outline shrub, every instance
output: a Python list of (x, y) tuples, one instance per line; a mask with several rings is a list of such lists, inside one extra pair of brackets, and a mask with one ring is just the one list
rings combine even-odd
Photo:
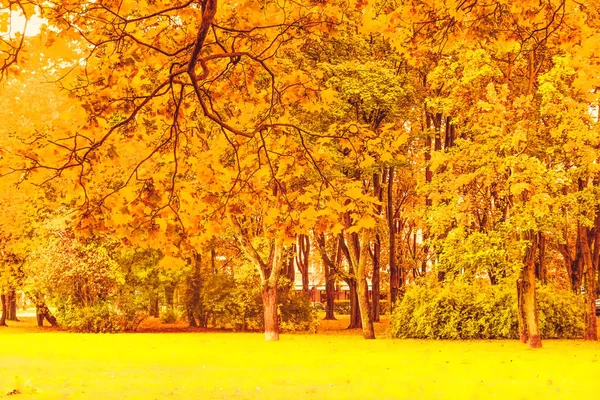
[(96, 333), (112, 333), (124, 330), (124, 327), (119, 323), (120, 319), (117, 313), (111, 310), (107, 302), (89, 307), (66, 307), (62, 306), (57, 309), (58, 315), (61, 325), (69, 330), (77, 332)]
[(335, 300), (334, 305), (334, 314), (341, 315), (350, 315), (350, 301), (348, 300)]
[[(229, 327), (235, 330), (258, 329), (263, 329), (263, 310), (260, 280), (254, 268), (240, 271), (235, 277), (225, 274), (218, 274), (207, 277), (203, 285), (201, 298), (202, 308), (206, 314), (206, 321), (210, 321), (214, 327), (225, 328)], [(310, 299), (306, 296), (291, 289), (291, 283), (282, 278), (279, 283), (278, 289), (279, 301), (279, 320), (281, 330), (285, 332), (316, 331), (318, 323), (317, 313), (312, 310)]]
[[(397, 305), (392, 315), (391, 326), (393, 336), (399, 338), (458, 339), (516, 339), (518, 335), (516, 289), (511, 285), (500, 285), (470, 284), (455, 282), (450, 284), (440, 285), (436, 283), (427, 283), (409, 288), (402, 299)], [(579, 338), (583, 332), (583, 304), (580, 297), (570, 292), (550, 287), (540, 287), (537, 292), (537, 297), (541, 336), (545, 338)]]
[(389, 302), (386, 300), (380, 300), (380, 315), (384, 315), (388, 314), (390, 310), (389, 307)]
[(319, 325), (318, 311), (313, 308), (309, 297), (302, 293), (287, 289), (280, 294), (279, 304), (280, 320), (280, 327), (282, 332), (295, 332), (306, 331), (316, 333)]
[(163, 313), (161, 313), (160, 317), (161, 323), (166, 324), (171, 324), (176, 323), (179, 317), (177, 313), (172, 309), (171, 308), (167, 308), (167, 310)]

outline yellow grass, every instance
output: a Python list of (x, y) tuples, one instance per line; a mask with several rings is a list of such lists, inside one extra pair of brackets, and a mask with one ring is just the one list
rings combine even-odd
[[(572, 399), (597, 398), (599, 378), (600, 344), (577, 341), (545, 341), (542, 350), (530, 350), (517, 341), (438, 342), (434, 341), (381, 339), (373, 341), (364, 341), (358, 332), (335, 331), (348, 322), (323, 323), (324, 333), (313, 335), (283, 335), (279, 343), (266, 343), (260, 333), (147, 333), (106, 335), (64, 333), (34, 328), (31, 320), (0, 329), (0, 397), (17, 387), (23, 394), (5, 397), (16, 399), (327, 399)], [(378, 327), (380, 337), (386, 337), (384, 324)]]

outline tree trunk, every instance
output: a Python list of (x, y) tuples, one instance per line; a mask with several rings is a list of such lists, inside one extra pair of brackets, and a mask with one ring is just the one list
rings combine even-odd
[(371, 309), (369, 306), (368, 289), (368, 285), (366, 277), (366, 266), (368, 257), (369, 245), (369, 239), (370, 241), (368, 230), (363, 230), (362, 247), (360, 255), (360, 260), (357, 260), (356, 278), (358, 293), (358, 300), (360, 311), (364, 339), (375, 339), (373, 320)]
[(296, 244), (293, 244), (288, 252), (287, 252), (284, 264), (284, 269), (281, 274), (286, 278), (291, 281), (292, 285), (295, 290), (295, 258), (296, 260), (295, 254), (297, 250)]
[(357, 288), (357, 284), (356, 279), (352, 278), (347, 280), (347, 283), (349, 287), (350, 305), (350, 321), (349, 325), (346, 329), (353, 329), (362, 328), (361, 316), (360, 311), (358, 297)]
[(39, 327), (43, 327), (44, 315), (39, 308), (40, 307), (36, 307), (36, 314), (37, 326)]
[(2, 306), (2, 312), (0, 316), (0, 326), (7, 326), (6, 322), (7, 316), (7, 297), (5, 294), (1, 294), (0, 297), (0, 302)]
[(396, 263), (395, 252), (396, 248), (395, 241), (395, 233), (393, 198), (393, 191), (394, 171), (393, 167), (389, 167), (388, 171), (387, 186), (387, 217), (389, 237), (389, 249), (388, 253), (389, 259), (390, 283), (390, 310), (393, 308), (398, 298), (399, 284), (399, 271)]
[[(575, 257), (572, 256), (571, 247), (568, 242), (558, 245), (558, 249), (564, 259), (566, 269), (572, 291), (576, 294), (580, 294), (583, 275), (583, 262), (580, 243), (581, 239), (580, 234), (579, 223), (578, 221), (577, 232), (577, 237), (575, 247)], [(568, 235), (565, 231), (565, 237), (568, 238)]]
[(167, 307), (167, 309), (173, 310), (174, 308), (174, 300), (175, 284), (170, 283), (172, 284), (167, 284), (164, 289), (165, 293), (165, 300)]
[(326, 311), (325, 320), (336, 320), (334, 313), (335, 303), (335, 278), (331, 271), (327, 272), (330, 269), (326, 267)]
[(201, 286), (202, 282), (201, 271), (202, 257), (200, 253), (194, 250), (193, 259), (193, 268), (188, 278), (186, 290), (186, 309), (188, 318), (189, 326), (194, 327), (201, 325), (202, 304), (201, 303)]
[(241, 249), (245, 254), (253, 263), (258, 271), (260, 278), (262, 290), (263, 309), (264, 315), (265, 340), (270, 341), (275, 341), (279, 340), (279, 329), (277, 315), (277, 305), (278, 303), (277, 290), (278, 279), (283, 268), (283, 240), (280, 236), (271, 240), (271, 251), (266, 262), (253, 245), (250, 239), (249, 230), (242, 226), (239, 219), (234, 215), (230, 215), (233, 226), (237, 231), (236, 239), (237, 239)]
[(333, 258), (328, 255), (327, 252), (325, 237), (324, 233), (315, 233), (315, 240), (318, 249), (321, 255), (322, 261), (324, 267), (325, 275), (326, 299), (326, 313), (325, 320), (335, 320), (334, 312), (335, 300), (335, 274), (336, 266), (334, 263)]
[(596, 269), (592, 259), (592, 254), (589, 241), (590, 241), (589, 228), (579, 225), (581, 239), (580, 241), (583, 264), (585, 291), (585, 323), (584, 340), (598, 340), (595, 302), (597, 294), (596, 293)]
[(521, 279), (521, 298), (519, 302), (520, 310), (526, 330), (528, 343), (530, 348), (541, 348), (542, 344), (539, 330), (535, 291), (535, 257), (537, 246), (537, 234), (528, 233), (527, 236), (530, 239), (531, 245), (526, 251), (524, 262), (521, 272), (520, 281)]
[(542, 282), (543, 284), (547, 284), (547, 279), (546, 256), (545, 257), (546, 250), (546, 241), (545, 237), (543, 233), (539, 233), (538, 254), (537, 261), (535, 265), (536, 269), (536, 278)]
[(156, 293), (152, 293), (150, 297), (149, 312), (149, 313), (152, 317), (157, 318), (159, 317), (159, 301), (158, 294)]
[(521, 273), (517, 281), (517, 311), (518, 323), (519, 337), (522, 343), (527, 343), (528, 339), (526, 320), (524, 300), (524, 280), (522, 279), (522, 275)]
[(7, 298), (7, 317), (6, 319), (10, 321), (19, 321), (17, 317), (17, 307), (16, 294), (14, 290), (11, 290), (8, 295)]
[(275, 341), (279, 340), (279, 333), (277, 311), (277, 285), (263, 285), (262, 294), (264, 317), (264, 327), (265, 339), (268, 341)]
[(296, 261), (298, 268), (301, 273), (302, 279), (302, 291), (308, 295), (309, 291), (309, 263), (310, 245), (310, 241), (308, 235), (300, 234), (298, 237)]
[(381, 247), (381, 242), (379, 234), (376, 234), (376, 238), (371, 256), (372, 256), (373, 267), (372, 282), (372, 311), (372, 322), (380, 322), (380, 269)]
[(36, 304), (36, 314), (38, 326), (43, 326), (43, 322), (45, 318), (53, 327), (58, 327), (58, 324), (56, 319), (50, 312), (47, 306), (44, 302), (39, 302), (41, 303)]

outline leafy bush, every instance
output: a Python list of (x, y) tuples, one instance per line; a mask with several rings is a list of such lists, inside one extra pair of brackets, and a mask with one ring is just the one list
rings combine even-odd
[[(203, 284), (201, 297), (202, 307), (206, 315), (206, 319), (215, 327), (222, 328), (231, 328), (235, 330), (258, 329), (263, 329), (263, 313), (261, 287), (258, 275), (255, 270), (250, 269), (238, 271), (236, 277), (226, 274), (218, 274), (207, 277)], [(282, 278), (278, 287), (280, 323), (281, 330), (287, 332), (310, 331), (316, 331), (318, 323), (317, 313), (313, 312), (309, 297), (291, 290), (291, 283)]]
[(335, 300), (334, 303), (334, 314), (341, 315), (350, 315), (350, 301), (348, 300)]
[[(463, 339), (517, 339), (518, 333), (516, 290), (512, 285), (495, 285), (455, 283), (442, 285), (431, 283), (411, 287), (397, 305), (392, 315), (391, 324), (393, 336), (399, 338)], [(583, 304), (580, 297), (570, 292), (549, 287), (540, 287), (537, 292), (540, 327), (542, 338), (571, 338), (580, 337), (583, 332)]]
[(303, 293), (288, 289), (282, 292), (279, 297), (280, 327), (282, 332), (295, 332), (306, 331), (316, 333), (319, 325), (318, 312), (312, 307), (310, 298)]
[(124, 330), (119, 323), (120, 319), (116, 313), (110, 309), (107, 303), (94, 305), (90, 307), (59, 307), (57, 316), (61, 322), (61, 325), (69, 330), (77, 332), (98, 333), (112, 333)]
[(388, 314), (390, 310), (389, 303), (387, 300), (380, 300), (380, 315), (384, 315)]
[(585, 327), (583, 315), (584, 315), (584, 304), (582, 296), (567, 290), (558, 291), (549, 286), (540, 286), (536, 290), (538, 308), (540, 311), (539, 319), (540, 329), (544, 338), (573, 338), (582, 337)]
[(179, 317), (177, 313), (172, 309), (171, 308), (167, 308), (167, 310), (163, 313), (161, 313), (160, 317), (161, 323), (166, 324), (171, 324), (176, 323)]

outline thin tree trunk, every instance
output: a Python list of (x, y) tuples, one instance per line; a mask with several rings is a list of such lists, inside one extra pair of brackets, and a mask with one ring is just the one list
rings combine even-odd
[(0, 326), (7, 326), (6, 322), (7, 316), (7, 295), (1, 293), (0, 298), (0, 302), (2, 306), (2, 312), (0, 316)]
[(362, 328), (361, 314), (360, 312), (357, 288), (357, 284), (356, 279), (352, 278), (347, 281), (349, 287), (350, 305), (350, 322), (347, 329), (353, 329)]
[(537, 246), (537, 235), (530, 233), (526, 235), (531, 240), (531, 245), (526, 251), (524, 262), (521, 272), (522, 288), (522, 299), (519, 303), (522, 308), (521, 313), (523, 314), (527, 335), (527, 339), (530, 348), (538, 348), (542, 347), (541, 337), (539, 330), (535, 291), (535, 257)]
[(373, 322), (380, 322), (380, 269), (381, 247), (381, 242), (379, 234), (375, 234), (376, 238), (374, 243), (374, 247), (371, 255), (373, 264), (372, 285), (372, 291), (371, 289), (372, 297), (372, 318)]
[(336, 320), (334, 313), (335, 305), (335, 278), (327, 266), (325, 266), (326, 272), (326, 311), (325, 320)]
[[(340, 233), (339, 238), (339, 245), (342, 252), (348, 263), (349, 270), (345, 280), (349, 287), (350, 309), (350, 323), (347, 329), (353, 329), (362, 327), (358, 298), (355, 265), (354, 267), (353, 260), (359, 259), (360, 255), (355, 251), (360, 250), (358, 246), (358, 236), (355, 234), (350, 235), (353, 242), (353, 250), (354, 254), (352, 254), (346, 243), (344, 235)], [(350, 225), (348, 221), (347, 226)]]
[(174, 300), (175, 284), (166, 284), (164, 291), (165, 291), (165, 301), (168, 309), (173, 310), (174, 308)]
[(375, 339), (373, 320), (371, 309), (369, 306), (368, 291), (368, 285), (366, 277), (366, 267), (368, 256), (369, 247), (368, 245), (370, 240), (368, 230), (363, 230), (362, 247), (360, 254), (360, 260), (356, 260), (357, 267), (356, 272), (356, 277), (358, 293), (358, 300), (360, 311), (364, 339)]
[(44, 302), (43, 302), (36, 304), (36, 313), (38, 326), (43, 326), (43, 322), (45, 318), (53, 327), (58, 327), (58, 323), (56, 319), (50, 312), (47, 306)]
[(157, 318), (159, 317), (159, 301), (158, 294), (154, 292), (154, 293), (151, 294), (149, 303), (149, 313), (152, 317)]
[(286, 278), (291, 281), (292, 285), (295, 289), (295, 267), (296, 259), (295, 254), (297, 251), (297, 247), (294, 243), (287, 254), (286, 258), (284, 262), (284, 269), (281, 274)]
[(522, 343), (527, 343), (528, 339), (526, 320), (524, 300), (524, 280), (522, 276), (522, 270), (516, 285), (517, 289), (517, 311), (518, 323), (519, 337)]
[(590, 240), (588, 228), (581, 225), (580, 226), (581, 241), (580, 239), (583, 263), (585, 291), (585, 321), (584, 340), (598, 340), (597, 330), (596, 309), (595, 302), (597, 294), (596, 293), (596, 270), (592, 258), (589, 241)]
[(280, 236), (271, 240), (271, 249), (268, 260), (266, 262), (253, 245), (250, 239), (248, 228), (242, 227), (239, 219), (234, 215), (229, 216), (234, 227), (237, 231), (237, 239), (241, 249), (254, 264), (259, 274), (261, 283), (262, 292), (265, 340), (270, 341), (275, 341), (279, 340), (279, 328), (277, 314), (278, 295), (277, 290), (278, 279), (283, 268), (283, 240)]
[(298, 237), (297, 250), (296, 263), (300, 272), (302, 277), (302, 291), (308, 295), (309, 289), (309, 267), (310, 241), (308, 235), (300, 234)]
[(19, 321), (17, 317), (17, 309), (16, 294), (14, 290), (11, 290), (8, 295), (7, 298), (7, 320), (12, 321)]
[(267, 285), (263, 285), (262, 295), (264, 316), (264, 327), (265, 339), (268, 341), (275, 341), (279, 340), (279, 334), (277, 310), (277, 285), (265, 284)]
[(389, 237), (389, 249), (388, 253), (389, 259), (390, 283), (390, 308), (392, 310), (398, 298), (399, 284), (399, 274), (398, 267), (396, 263), (396, 258), (395, 230), (394, 217), (393, 194), (394, 168), (390, 166), (388, 170), (387, 187), (387, 217)]
[(194, 250), (193, 259), (193, 268), (188, 278), (186, 292), (186, 306), (189, 325), (191, 327), (196, 327), (202, 324), (202, 320), (201, 316), (202, 312), (201, 307), (202, 307), (201, 300), (201, 286), (202, 282), (201, 271), (202, 255), (198, 252)]
[(546, 257), (545, 252), (546, 254), (546, 240), (544, 235), (540, 231), (539, 235), (538, 250), (538, 256), (536, 264), (536, 278), (540, 280), (543, 284), (547, 284), (547, 278)]
[[(315, 233), (315, 241), (321, 257), (325, 272), (326, 292), (326, 313), (325, 320), (335, 320), (334, 312), (335, 300), (335, 274), (336, 266), (334, 263), (333, 258), (328, 255), (324, 233)], [(338, 253), (337, 249), (334, 253)]]

